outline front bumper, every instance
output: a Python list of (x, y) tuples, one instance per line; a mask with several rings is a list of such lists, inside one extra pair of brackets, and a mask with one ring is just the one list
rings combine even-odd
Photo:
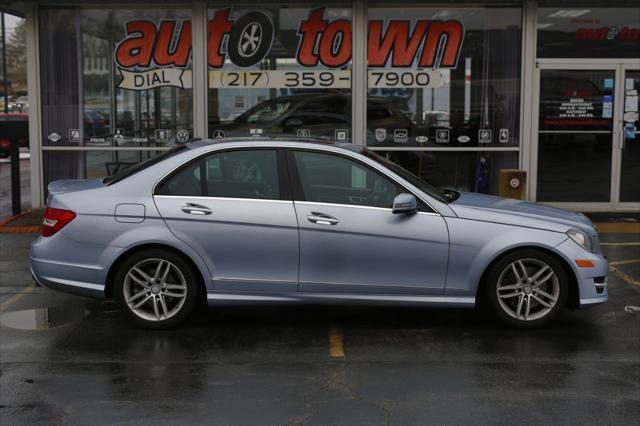
[[(589, 252), (583, 249), (570, 239), (568, 239), (556, 247), (565, 257), (570, 264), (575, 275), (578, 286), (579, 298), (579, 308), (584, 308), (606, 302), (608, 299), (608, 263), (602, 254)], [(575, 262), (578, 259), (590, 260), (593, 263), (594, 267), (578, 267)]]

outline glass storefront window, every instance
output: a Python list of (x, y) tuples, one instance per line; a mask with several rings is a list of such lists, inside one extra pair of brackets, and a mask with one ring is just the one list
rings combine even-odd
[(270, 3), (248, 5), (232, 2), (226, 3), (210, 2), (208, 14), (209, 23), (208, 44), (208, 114), (209, 134), (211, 138), (284, 134), (289, 136), (323, 138), (351, 141), (351, 28), (352, 4), (304, 4)]
[(518, 162), (518, 152), (502, 152), (498, 151), (488, 152), (476, 152), (410, 151), (377, 151), (377, 154), (382, 155), (434, 186), (441, 188), (448, 188), (460, 191), (498, 194), (499, 188), (499, 182), (497, 178), (500, 169), (510, 169), (517, 168)]
[(565, 7), (538, 7), (537, 38), (537, 57), (542, 58), (640, 58), (640, 7), (591, 7), (567, 6)]
[(515, 147), (519, 146), (520, 78), (521, 68), (521, 8), (472, 7), (447, 9), (390, 4), (382, 7), (369, 6), (367, 130), (367, 145), (371, 147)]
[(44, 150), (43, 155), (43, 163), (44, 183), (45, 187), (52, 181), (62, 179), (100, 179), (113, 175), (150, 158), (166, 151), (146, 150), (65, 150)]
[(173, 141), (189, 139), (193, 126), (191, 62), (191, 10), (158, 5), (152, 8), (138, 8), (116, 9), (92, 7), (69, 8), (41, 7), (39, 13), (43, 134), (45, 146), (152, 146), (161, 146)]

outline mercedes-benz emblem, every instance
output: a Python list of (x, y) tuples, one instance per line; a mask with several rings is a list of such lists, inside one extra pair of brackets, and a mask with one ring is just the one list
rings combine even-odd
[(254, 21), (246, 26), (243, 30), (241, 34), (238, 49), (238, 51), (242, 57), (249, 57), (255, 53), (260, 44), (262, 37), (262, 26)]

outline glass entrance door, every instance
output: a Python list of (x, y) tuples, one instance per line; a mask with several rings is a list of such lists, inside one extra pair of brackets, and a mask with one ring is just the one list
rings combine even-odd
[(580, 207), (592, 205), (609, 206), (612, 202), (612, 165), (614, 141), (619, 132), (615, 124), (616, 68), (590, 68), (585, 66), (568, 69), (555, 64), (547, 69), (540, 69), (539, 86), (536, 200), (540, 202), (570, 204)]
[(622, 81), (623, 97), (620, 143), (621, 158), (619, 196), (620, 207), (640, 208), (640, 125), (638, 107), (639, 109), (640, 77), (640, 67), (623, 67), (622, 71), (623, 75)]

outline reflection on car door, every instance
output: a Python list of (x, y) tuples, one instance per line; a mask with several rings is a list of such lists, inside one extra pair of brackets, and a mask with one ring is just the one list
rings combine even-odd
[(278, 162), (284, 165), (284, 160), (275, 149), (245, 149), (215, 153), (187, 165), (159, 185), (154, 198), (160, 213), (173, 233), (188, 244), (204, 257), (212, 274), (214, 290), (265, 291), (297, 291), (298, 279), (298, 237), (297, 222), (293, 205), (288, 194), (288, 182), (284, 180), (278, 170)]
[(426, 209), (412, 215), (392, 214), (391, 207), (396, 194), (407, 191), (391, 180), (354, 159), (330, 153), (306, 150), (293, 150), (287, 156), (293, 180), (295, 206), (300, 232), (300, 291), (333, 293), (442, 294), (445, 283), (449, 244), (446, 224), (440, 215)]

